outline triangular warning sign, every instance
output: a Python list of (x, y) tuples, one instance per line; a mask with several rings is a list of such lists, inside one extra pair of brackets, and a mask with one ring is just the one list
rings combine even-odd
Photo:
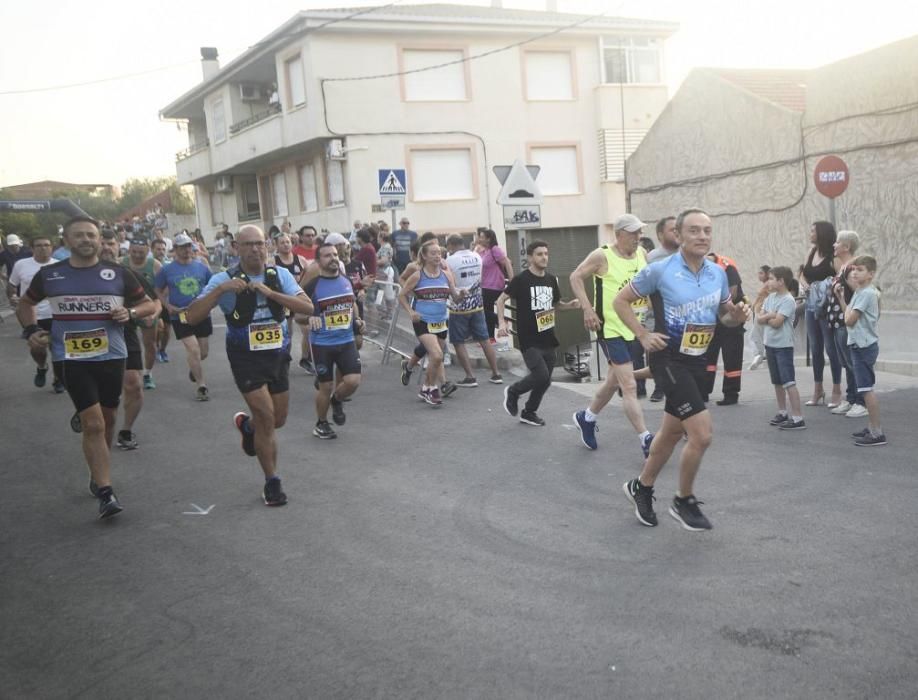
[(539, 170), (539, 166), (527, 166), (520, 160), (516, 160), (512, 166), (495, 166), (494, 171), (498, 178), (504, 177), (501, 190), (496, 201), (501, 205), (536, 205), (542, 203), (543, 195), (535, 180)]
[(390, 170), (379, 190), (380, 194), (406, 194), (406, 190), (404, 184), (400, 181), (395, 172)]

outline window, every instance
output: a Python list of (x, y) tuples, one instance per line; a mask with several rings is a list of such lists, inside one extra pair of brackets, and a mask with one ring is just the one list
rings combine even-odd
[(220, 98), (213, 103), (212, 113), (214, 137), (214, 142), (217, 143), (224, 141), (226, 138), (226, 120), (223, 101)]
[(272, 174), (271, 179), (271, 187), (274, 217), (282, 217), (287, 216), (288, 212), (285, 176), (283, 171)]
[(602, 38), (602, 46), (604, 77), (604, 83), (662, 83), (661, 54), (662, 45), (660, 39), (648, 37), (623, 37), (607, 36)]
[(527, 100), (574, 100), (574, 91), (572, 62), (572, 53), (568, 51), (525, 51), (524, 56), (525, 78), (525, 96)]
[(239, 192), (241, 205), (239, 219), (248, 221), (260, 218), (260, 207), (257, 183), (254, 179), (247, 181), (241, 181)]
[(547, 146), (535, 146), (530, 148), (530, 161), (542, 167), (536, 181), (544, 195), (568, 195), (581, 193), (579, 158), (577, 145), (560, 144)]
[(210, 192), (209, 197), (211, 220), (211, 222), (214, 226), (218, 222), (224, 221), (222, 196), (216, 192)]
[(472, 158), (472, 148), (467, 146), (429, 149), (425, 148), (410, 149), (410, 190), (413, 201), (430, 201), (472, 199), (477, 197)]
[[(468, 99), (466, 64), (462, 62), (435, 69), (403, 74), (403, 96), (406, 101), (462, 101)], [(402, 49), (402, 71), (411, 71), (460, 60), (465, 57), (465, 52), (460, 49), (442, 50)]]
[(312, 163), (301, 165), (298, 170), (300, 193), (301, 212), (310, 212), (318, 210), (318, 201), (315, 176), (315, 169)]
[(286, 61), (285, 64), (286, 77), (288, 90), (288, 110), (306, 103), (306, 92), (302, 58), (299, 55)]
[(344, 180), (343, 167), (342, 162), (337, 160), (328, 160), (326, 163), (326, 172), (328, 203), (331, 206), (341, 205), (345, 204)]

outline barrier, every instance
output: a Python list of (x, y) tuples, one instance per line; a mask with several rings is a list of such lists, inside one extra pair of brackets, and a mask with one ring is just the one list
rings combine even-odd
[[(366, 292), (364, 304), (364, 319), (365, 323), (364, 340), (380, 347), (383, 352), (381, 364), (387, 364), (393, 352), (407, 357), (411, 350), (401, 351), (397, 347), (407, 347), (407, 340), (401, 337), (410, 333), (410, 339), (414, 340), (414, 333), (409, 320), (406, 330), (399, 323), (402, 309), (397, 301), (402, 286), (395, 282), (377, 280)], [(415, 347), (413, 342), (409, 348)]]

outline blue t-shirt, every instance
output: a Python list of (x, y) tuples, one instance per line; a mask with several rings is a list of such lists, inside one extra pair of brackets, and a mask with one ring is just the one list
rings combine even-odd
[(391, 234), (391, 240), (395, 253), (394, 260), (399, 269), (404, 269), (410, 262), (410, 248), (412, 243), (417, 240), (418, 236), (416, 232), (399, 228)]
[(849, 308), (860, 312), (859, 318), (855, 324), (848, 328), (847, 344), (856, 346), (860, 348), (866, 348), (878, 342), (877, 324), (879, 316), (879, 294), (875, 286), (870, 285), (856, 289), (854, 293)]
[(436, 278), (428, 276), (422, 268), (420, 272), (420, 278), (413, 292), (415, 300), (414, 307), (424, 323), (442, 323), (448, 319), (448, 310), (447, 303), (450, 298), (450, 287), (445, 273), (441, 270)]
[[(695, 273), (686, 263), (681, 252), (646, 266), (631, 280), (630, 287), (636, 295), (650, 297), (656, 317), (657, 330), (669, 336), (668, 348), (684, 359), (701, 358), (711, 341), (721, 305), (731, 300), (726, 274), (717, 264), (705, 258), (699, 271)], [(662, 320), (658, 315), (662, 309)]]
[[(274, 321), (267, 299), (260, 292), (256, 292), (256, 307), (251, 324), (243, 328), (227, 324), (226, 335), (226, 346), (228, 351), (249, 351), (254, 349), (250, 346), (252, 326), (254, 324)], [(276, 267), (281, 294), (297, 296), (302, 290), (289, 271), (281, 267)], [(228, 272), (220, 272), (211, 277), (199, 296), (205, 296), (231, 278)], [(236, 293), (229, 292), (221, 295), (218, 300), (218, 306), (225, 315), (230, 315), (236, 307)], [(283, 334), (281, 347), (273, 349), (277, 351), (289, 351), (290, 341), (289, 327), (286, 318), (279, 323)], [(264, 283), (265, 275), (248, 275), (249, 281), (257, 283)]]
[(780, 294), (771, 292), (764, 302), (762, 308), (765, 313), (775, 312), (783, 316), (784, 321), (781, 327), (775, 328), (767, 324), (763, 325), (763, 342), (766, 347), (780, 348), (793, 347), (794, 343), (794, 334), (793, 323), (796, 312), (796, 303), (794, 297), (788, 293)]
[(187, 308), (202, 291), (210, 280), (212, 276), (210, 269), (198, 260), (185, 264), (174, 261), (163, 266), (156, 275), (155, 282), (157, 289), (168, 288), (168, 296), (170, 304), (181, 309)]
[(354, 310), (355, 294), (352, 284), (348, 278), (340, 274), (334, 277), (319, 276), (308, 283), (305, 290), (315, 306), (313, 315), (322, 319), (322, 328), (310, 331), (310, 341), (313, 345), (322, 346), (342, 345), (354, 341)]

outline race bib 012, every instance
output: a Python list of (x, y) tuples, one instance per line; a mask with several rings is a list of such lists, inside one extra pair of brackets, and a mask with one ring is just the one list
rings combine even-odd
[(73, 331), (65, 332), (63, 340), (65, 355), (65, 359), (76, 360), (84, 360), (105, 355), (109, 350), (109, 342), (106, 330), (102, 328), (83, 331)]
[(282, 348), (283, 342), (283, 330), (280, 324), (275, 322), (266, 322), (264, 323), (253, 323), (248, 326), (249, 349), (252, 351), (274, 350)]
[(715, 324), (686, 324), (683, 333), (680, 349), (681, 353), (692, 356), (700, 356), (705, 353), (713, 338), (715, 328)]

